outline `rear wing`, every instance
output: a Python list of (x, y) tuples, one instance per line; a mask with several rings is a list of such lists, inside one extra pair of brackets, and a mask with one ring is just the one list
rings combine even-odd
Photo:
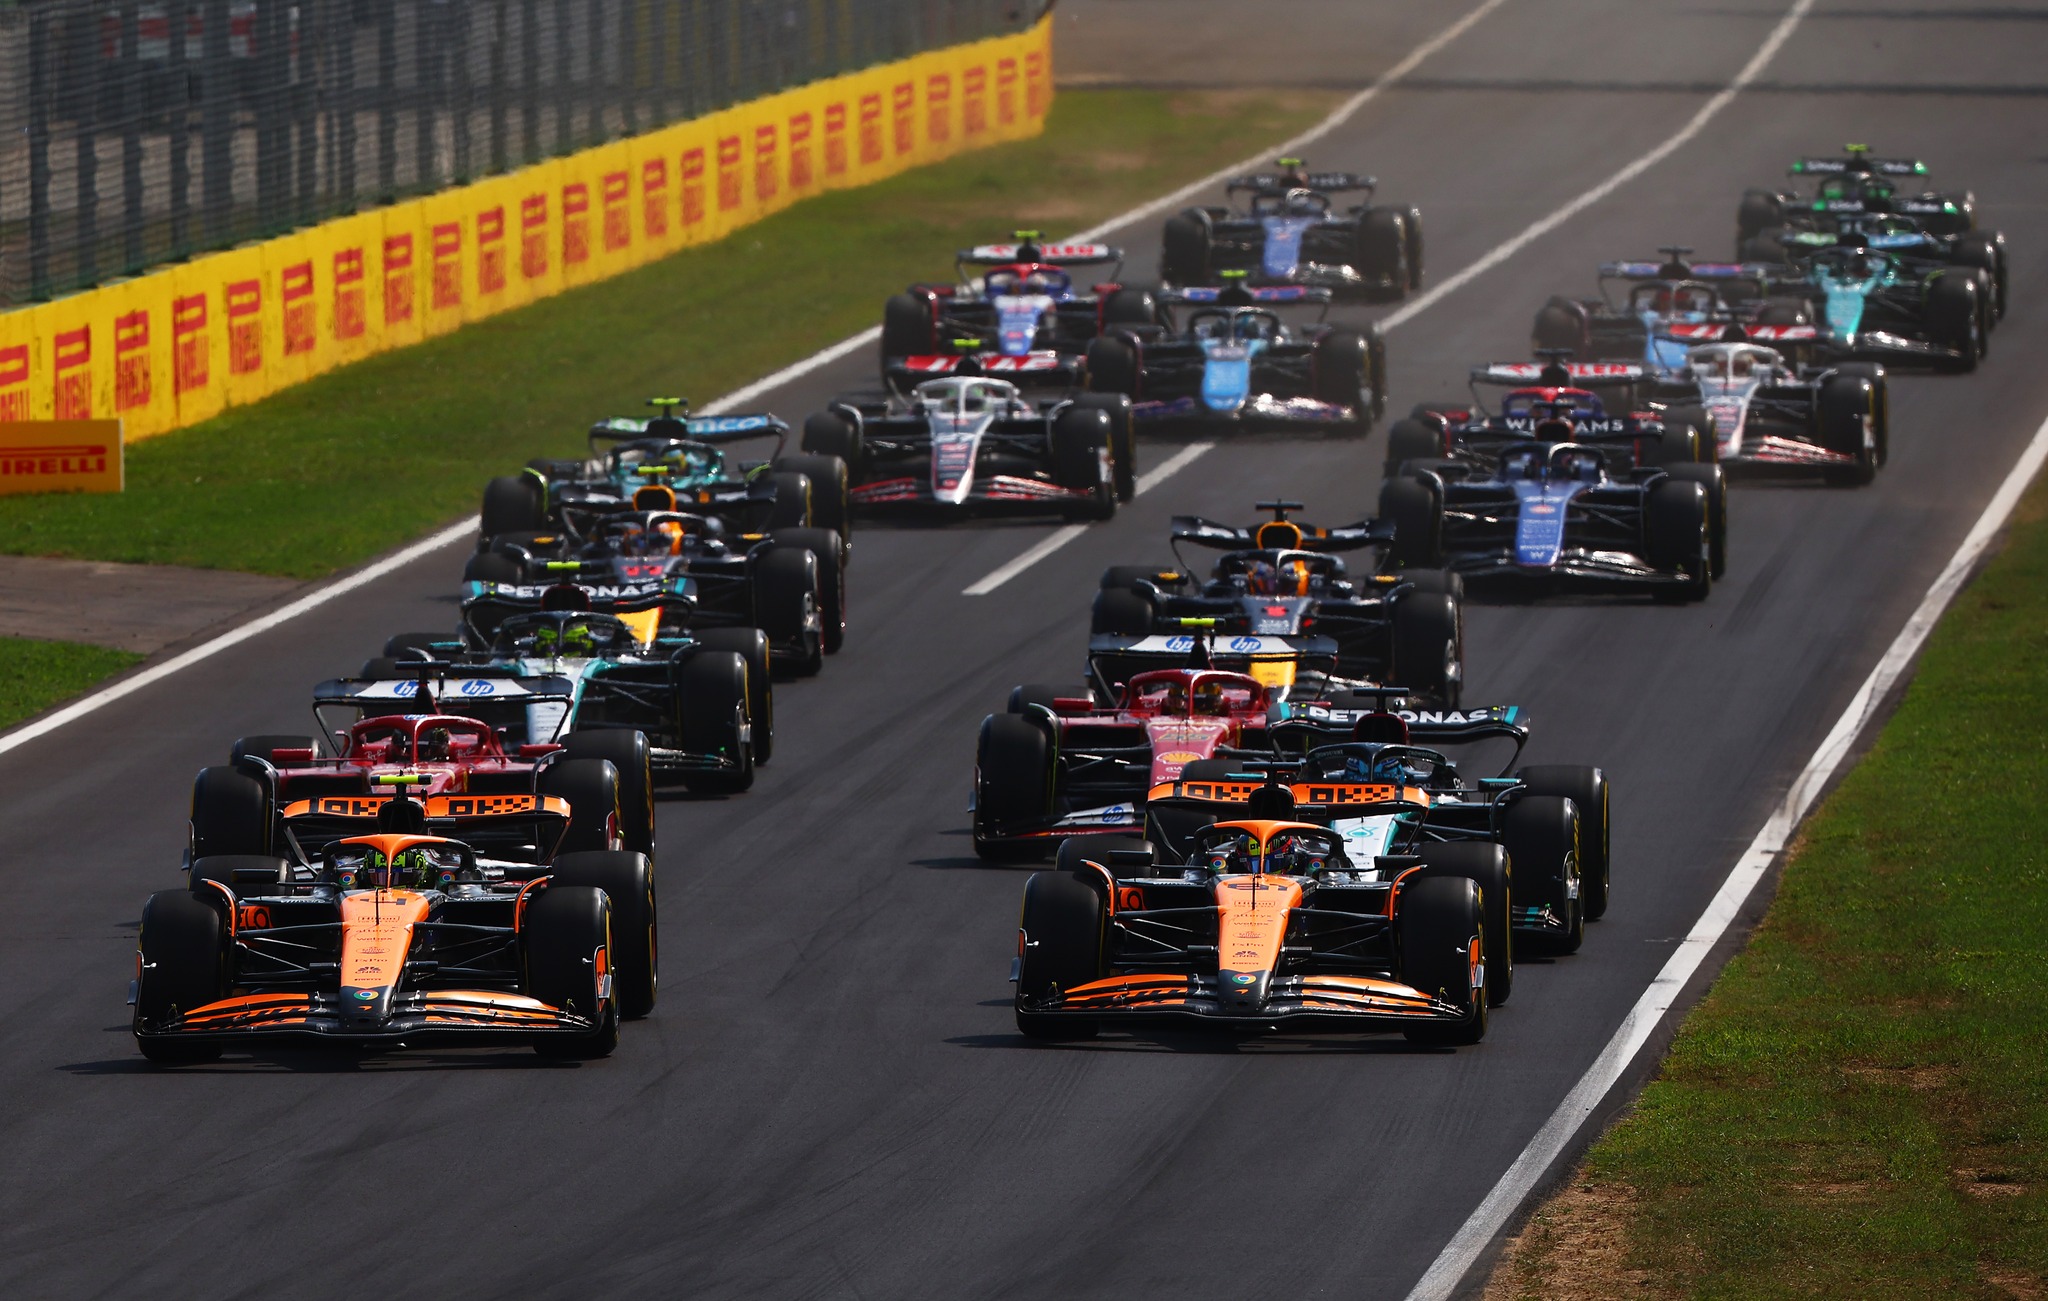
[(448, 666), (438, 671), (429, 668), (424, 675), (413, 665), (403, 665), (390, 677), (332, 679), (321, 683), (313, 690), (315, 707), (323, 704), (404, 705), (418, 699), (422, 676), (427, 681), (438, 712), (462, 714), (467, 706), (485, 702), (517, 701), (522, 703), (549, 700), (567, 701), (574, 698), (574, 686), (568, 678), (557, 676), (521, 676), (513, 668), (481, 665)]
[(1212, 667), (1259, 676), (1263, 667), (1284, 664), (1328, 671), (1335, 667), (1339, 646), (1334, 639), (1320, 636), (1228, 635), (1209, 636), (1207, 630), (1214, 620), (1192, 619), (1183, 621), (1191, 631), (1134, 636), (1101, 633), (1090, 638), (1087, 657), (1089, 675), (1105, 699), (1115, 699), (1120, 685), (1139, 672), (1186, 666), (1199, 640), (1207, 643)]
[(1693, 279), (1705, 281), (1727, 281), (1760, 280), (1767, 278), (1771, 268), (1765, 263), (1725, 263), (1705, 262), (1688, 264), (1682, 277), (1669, 274), (1677, 269), (1672, 264), (1645, 260), (1625, 260), (1600, 264), (1598, 278), (1637, 281), (1647, 281), (1669, 279)]
[[(1391, 521), (1368, 520), (1332, 528), (1319, 528), (1288, 520), (1304, 534), (1299, 550), (1318, 552), (1338, 552), (1391, 544), (1394, 540), (1394, 529)], [(1228, 526), (1196, 516), (1174, 516), (1171, 522), (1170, 542), (1185, 542), (1215, 550), (1258, 550), (1257, 528)]]
[(1844, 156), (1828, 157), (1801, 157), (1788, 168), (1788, 175), (1842, 175), (1852, 173), (1866, 173), (1885, 176), (1925, 176), (1929, 171), (1924, 161), (1906, 158), (1876, 158), (1861, 152), (1853, 152)]
[(786, 439), (791, 427), (775, 414), (762, 412), (720, 416), (658, 417), (647, 419), (611, 418), (592, 425), (587, 436), (591, 445), (651, 439), (721, 445), (768, 437)]
[(1541, 362), (1497, 363), (1474, 367), (1469, 375), (1473, 386), (1524, 387), (1546, 384), (1546, 374), (1561, 369), (1569, 379), (1570, 386), (1583, 388), (1616, 387), (1637, 383), (1649, 377), (1647, 367), (1636, 363), (1566, 363), (1559, 365)]
[[(1524, 711), (1520, 706), (1506, 705), (1444, 710), (1386, 709), (1406, 723), (1412, 740), (1433, 740), (1448, 743), (1462, 743), (1501, 737), (1525, 744), (1531, 732)], [(1343, 703), (1336, 701), (1292, 700), (1282, 703), (1268, 725), (1278, 733), (1281, 729), (1334, 743), (1348, 740), (1358, 719), (1383, 711), (1378, 701)]]
[(1226, 186), (1228, 192), (1280, 193), (1288, 189), (1303, 188), (1330, 194), (1345, 192), (1371, 191), (1377, 188), (1376, 177), (1348, 172), (1327, 171), (1300, 173), (1251, 173), (1232, 178)]
[(1290, 305), (1329, 305), (1335, 297), (1329, 288), (1300, 285), (1274, 285), (1249, 287), (1190, 287), (1164, 291), (1154, 296), (1161, 305), (1183, 304)]
[(1085, 266), (1121, 264), (1125, 256), (1122, 248), (1096, 243), (1059, 243), (1029, 244), (1021, 242), (976, 246), (956, 252), (956, 264), (963, 266), (999, 265), (1027, 261), (1053, 266)]
[(973, 349), (958, 352), (886, 358), (884, 380), (900, 391), (927, 380), (952, 375), (982, 375), (1009, 378), (1020, 384), (1057, 383), (1072, 385), (1081, 379), (1082, 357), (1053, 350), (1038, 350), (1010, 356), (988, 348), (982, 340), (973, 340)]

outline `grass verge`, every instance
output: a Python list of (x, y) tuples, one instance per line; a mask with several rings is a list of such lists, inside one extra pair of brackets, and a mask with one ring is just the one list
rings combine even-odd
[(130, 448), (124, 495), (0, 498), (0, 552), (237, 569), (311, 579), (358, 562), (475, 509), (486, 476), (514, 471), (531, 455), (581, 450), (584, 429), (597, 417), (636, 413), (653, 393), (710, 398), (879, 321), (882, 299), (913, 281), (950, 277), (953, 250), (1032, 226), (1056, 235), (1085, 227), (1294, 133), (1326, 112), (1335, 95), (1319, 93), (1077, 91), (1061, 93), (1042, 137), (974, 153), (875, 185), (809, 200), (724, 240), (410, 348), (367, 360), (189, 429)]
[(0, 729), (8, 728), (140, 661), (144, 656), (120, 650), (91, 645), (0, 636)]
[(1536, 1215), (1496, 1274), (1488, 1297), (1662, 1296), (1876, 1298), (2048, 1296), (2048, 837), (2040, 822), (2048, 766), (2048, 485), (2037, 484), (2023, 504), (2006, 549), (1958, 600), (1931, 640), (1912, 685), (1872, 750), (1803, 830), (1764, 923), (1683, 1026), (1664, 1069), (1629, 1115), (1596, 1145), (1566, 1191)]

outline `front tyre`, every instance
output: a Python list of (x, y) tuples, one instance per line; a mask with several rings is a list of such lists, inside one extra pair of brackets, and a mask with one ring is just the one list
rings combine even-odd
[(1026, 1010), (1025, 1000), (1056, 996), (1101, 977), (1104, 970), (1104, 902), (1099, 892), (1072, 873), (1040, 871), (1027, 880), (1020, 920), (1020, 950), (1015, 1017), (1020, 1033), (1040, 1041), (1091, 1039), (1099, 1030), (1095, 1021)]

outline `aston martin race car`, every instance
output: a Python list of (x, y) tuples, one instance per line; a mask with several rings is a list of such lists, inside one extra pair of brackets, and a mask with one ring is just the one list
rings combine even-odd
[(574, 591), (544, 593), (542, 607), (478, 621), (494, 625), (489, 647), (473, 651), (463, 635), (403, 632), (387, 641), (385, 657), (366, 663), (363, 678), (372, 681), (416, 679), (422, 660), (451, 675), (481, 666), (567, 684), (567, 699), (535, 700), (526, 706), (521, 736), (549, 740), (560, 733), (620, 729), (646, 736), (650, 774), (657, 785), (679, 784), (703, 793), (736, 793), (750, 788), (756, 767), (773, 757), (773, 694), (767, 638), (755, 628), (715, 628), (676, 633), (662, 628), (663, 601), (648, 601), (643, 609), (600, 613), (581, 608)]
[(1228, 272), (1229, 283), (1222, 289), (1197, 288), (1160, 295), (1161, 325), (1146, 327), (1115, 327), (1089, 345), (1086, 378), (1092, 391), (1128, 395), (1136, 423), (1157, 427), (1322, 428), (1362, 435), (1384, 409), (1387, 389), (1385, 346), (1376, 325), (1363, 330), (1319, 324), (1298, 328), (1284, 322), (1275, 308), (1329, 304), (1329, 291), (1298, 286), (1243, 287), (1239, 272)]
[[(1261, 501), (1254, 507), (1274, 517), (1246, 528), (1180, 515), (1170, 525), (1177, 567), (1119, 565), (1105, 572), (1091, 614), (1091, 636), (1134, 639), (1133, 647), (1146, 647), (1155, 634), (1210, 633), (1213, 647), (1228, 647), (1238, 638), (1321, 638), (1332, 642), (1332, 675), (1375, 682), (1406, 682), (1420, 699), (1455, 706), (1463, 676), (1461, 582), (1436, 570), (1351, 573), (1339, 553), (1367, 550), (1383, 555), (1393, 545), (1393, 526), (1369, 520), (1334, 528), (1309, 527), (1290, 518), (1301, 502)], [(1109, 675), (1106, 685), (1126, 680), (1145, 652), (1091, 642), (1091, 663)], [(1248, 669), (1270, 688), (1293, 688), (1303, 660), (1261, 658)], [(1184, 545), (1222, 552), (1205, 582), (1180, 553)]]
[(580, 607), (621, 614), (672, 631), (713, 628), (759, 628), (767, 635), (776, 671), (799, 675), (818, 673), (826, 656), (843, 646), (846, 619), (845, 548), (839, 535), (831, 530), (791, 528), (760, 534), (730, 534), (716, 518), (671, 511), (585, 505), (566, 508), (559, 532), (502, 535), (465, 565), (464, 626), (473, 649), (490, 647), (496, 636), (496, 619), (513, 611), (540, 608), (552, 590), (565, 583), (584, 590)]
[(1835, 233), (1834, 223), (1839, 217), (1887, 214), (1910, 222), (1914, 228), (1943, 239), (1962, 241), (1958, 247), (1981, 250), (1965, 259), (1992, 272), (2003, 290), (2004, 278), (2003, 235), (1977, 231), (1975, 196), (1968, 192), (1905, 191), (1922, 183), (1929, 171), (1925, 163), (1916, 159), (1871, 157), (1867, 146), (1852, 144), (1839, 157), (1809, 157), (1794, 161), (1787, 174), (1814, 182), (1810, 192), (1751, 189), (1745, 192), (1737, 213), (1736, 258), (1763, 261), (1781, 261), (1786, 235), (1801, 232)]
[[(1119, 249), (1099, 244), (1044, 244), (1036, 231), (1017, 231), (1015, 243), (978, 246), (956, 254), (957, 285), (918, 284), (886, 301), (880, 350), (883, 384), (899, 389), (969, 367), (976, 373), (1000, 376), (1022, 386), (1077, 386), (1087, 345), (1108, 325), (1151, 325), (1157, 309), (1148, 290), (1116, 284), (1124, 255)], [(1071, 269), (1112, 265), (1107, 281), (1084, 293), (1075, 286)]]
[(1509, 959), (1487, 943), (1485, 888), (1451, 866), (1424, 860), (1401, 865), (1351, 859), (1337, 833), (1291, 820), (1248, 819), (1217, 824), (1203, 833), (1185, 862), (1159, 864), (1148, 848), (1128, 848), (1095, 858), (1076, 853), (1061, 870), (1036, 872), (1025, 886), (1014, 972), (1016, 1025), (1028, 1037), (1053, 1040), (1091, 1037), (1106, 1027), (1177, 1023), (1246, 1032), (1274, 1029), (1404, 1033), (1411, 1041), (1433, 1044), (1476, 1044), (1486, 1032), (1488, 974)]
[(1726, 481), (1698, 429), (1651, 411), (1610, 413), (1594, 388), (1612, 385), (1631, 393), (1640, 369), (1613, 365), (1609, 376), (1593, 377), (1597, 364), (1574, 373), (1554, 362), (1489, 365), (1472, 371), (1475, 403), (1483, 386), (1510, 386), (1494, 415), (1481, 405), (1456, 411), (1419, 410), (1389, 431), (1389, 473), (1381, 489), (1380, 518), (1394, 523), (1396, 562), (1421, 569), (1445, 565), (1468, 577), (1515, 579), (1544, 585), (1647, 591), (1661, 599), (1702, 600), (1726, 562)]
[(153, 894), (143, 910), (131, 996), (134, 1034), (144, 1055), (163, 1066), (211, 1061), (229, 1047), (342, 1046), (358, 1049), (524, 1043), (551, 1058), (600, 1058), (615, 1049), (621, 1017), (643, 1016), (653, 1008), (658, 980), (654, 877), (645, 854), (617, 851), (565, 853), (542, 865), (493, 859), (466, 842), (430, 829), (463, 820), (478, 805), (542, 799), (532, 795), (442, 795), (417, 804), (400, 789), (379, 804), (363, 828), (290, 856), (243, 854), (199, 858), (187, 887)]
[[(775, 528), (814, 526), (848, 532), (846, 467), (830, 457), (811, 453), (783, 454), (789, 426), (770, 413), (691, 417), (682, 398), (655, 398), (648, 403), (658, 411), (652, 419), (606, 419), (588, 430), (589, 454), (583, 459), (535, 458), (520, 475), (493, 478), (486, 486), (480, 517), (480, 550), (501, 535), (563, 529), (565, 509), (600, 510), (635, 505), (642, 509), (682, 509), (719, 518), (733, 531), (759, 533)], [(727, 455), (732, 444), (774, 438), (776, 449), (769, 460), (739, 460)]]
[[(1165, 226), (1160, 267), (1161, 281), (1180, 288), (1218, 285), (1226, 271), (1243, 272), (1254, 285), (1306, 285), (1349, 295), (1398, 298), (1419, 287), (1423, 277), (1423, 240), (1419, 210), (1374, 205), (1375, 178), (1351, 173), (1306, 171), (1300, 158), (1281, 158), (1277, 172), (1242, 175), (1228, 182), (1229, 207), (1193, 207), (1169, 219)], [(1337, 195), (1363, 194), (1367, 201), (1337, 210)]]
[(329, 680), (312, 693), (320, 735), (256, 735), (237, 740), (227, 764), (202, 769), (194, 781), (186, 862), (222, 855), (299, 856), (370, 814), (396, 788), (425, 797), (477, 797), (466, 838), (500, 859), (543, 864), (560, 852), (629, 848), (651, 857), (654, 851), (653, 789), (647, 739), (637, 731), (614, 729), (561, 732), (574, 685), (560, 677), (523, 677), (509, 669), (476, 666), (455, 670), (423, 662), (412, 666), (413, 676)]
[(1929, 249), (1916, 233), (1893, 237), (1850, 231), (1835, 236), (1787, 237), (1787, 252), (1799, 251), (1784, 289), (1807, 299), (1819, 336), (1812, 353), (1817, 360), (1868, 359), (1892, 365), (1927, 365), (1959, 373), (1973, 370), (1986, 354), (1996, 315), (1997, 290), (1989, 273), (1979, 266), (1953, 264), (1937, 249)]
[(1072, 519), (1107, 520), (1135, 491), (1135, 450), (1131, 443), (1127, 400), (1099, 395), (1027, 401), (1010, 381), (958, 373), (879, 400), (843, 399), (806, 419), (804, 448), (841, 457), (851, 468), (851, 499), (856, 509), (953, 514), (971, 511), (1050, 511)]

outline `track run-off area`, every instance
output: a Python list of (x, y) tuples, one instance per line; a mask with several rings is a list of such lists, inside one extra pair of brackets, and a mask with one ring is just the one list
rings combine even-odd
[[(716, 1297), (1404, 1297), (1455, 1242), (1480, 1265), (1496, 1230), (1460, 1234), (1623, 1028), (1973, 529), (2048, 413), (2041, 248), (2048, 236), (2048, 90), (2038, 75), (2048, 13), (1897, 2), (1518, 0), (1445, 6), (1301, 1), (1281, 23), (1315, 26), (1314, 81), (1360, 95), (1326, 134), (1301, 146), (1314, 165), (1376, 173), (1385, 200), (1422, 207), (1429, 248), (1425, 293), (1402, 306), (1338, 309), (1337, 319), (1387, 319), (1394, 408), (1460, 398), (1472, 363), (1525, 356), (1533, 311), (1552, 293), (1591, 293), (1596, 264), (1677, 243), (1727, 257), (1738, 196), (1799, 156), (1855, 141), (1928, 160), (1943, 187), (1969, 187), (2012, 245), (2012, 307), (1977, 375), (1896, 378), (1891, 463), (1867, 489), (1736, 483), (1727, 579), (1696, 607), (1609, 599), (1469, 606), (1467, 702), (1522, 704), (1536, 722), (1530, 761), (1602, 764), (1614, 782), (1614, 906), (1574, 958), (1528, 963), (1482, 1046), (1421, 1052), (1396, 1039), (1121, 1037), (1049, 1048), (1015, 1034), (1006, 979), (1024, 873), (973, 858), (965, 813), (976, 726), (1015, 682), (1075, 677), (1097, 576), (1108, 563), (1163, 561), (1171, 514), (1249, 519), (1255, 498), (1296, 496), (1320, 524), (1371, 514), (1384, 436), (1144, 442), (1148, 489), (1106, 525), (863, 526), (855, 534), (848, 645), (819, 678), (779, 692), (777, 759), (745, 797), (664, 802), (659, 817), (664, 997), (610, 1060), (565, 1068), (517, 1051), (262, 1057), (164, 1073), (136, 1054), (122, 1003), (142, 899), (176, 881), (191, 775), (243, 734), (298, 729), (313, 682), (351, 669), (398, 630), (451, 626), (467, 528), (452, 530), (241, 630), (0, 740), (0, 885), (0, 1290), (10, 1295), (583, 1295), (595, 1291)], [(1246, 22), (1240, 5), (1084, 0), (1060, 9), (1061, 64), (1103, 65), (1090, 22)], [(746, 395), (793, 420), (873, 376), (868, 345)], [(1231, 50), (1175, 34), (1132, 78), (1281, 80), (1269, 55), (1227, 76)], [(1583, 1116), (1597, 1127), (1647, 1074), (1671, 1025), (1662, 1019)], [(1163, 211), (1104, 234), (1148, 272)], [(1684, 1008), (1740, 937), (1738, 924), (1662, 1000)], [(1430, 1276), (1435, 1295), (1471, 1280), (1462, 1263)], [(1567, 1160), (1593, 1131), (1576, 1127), (1556, 1151)]]

